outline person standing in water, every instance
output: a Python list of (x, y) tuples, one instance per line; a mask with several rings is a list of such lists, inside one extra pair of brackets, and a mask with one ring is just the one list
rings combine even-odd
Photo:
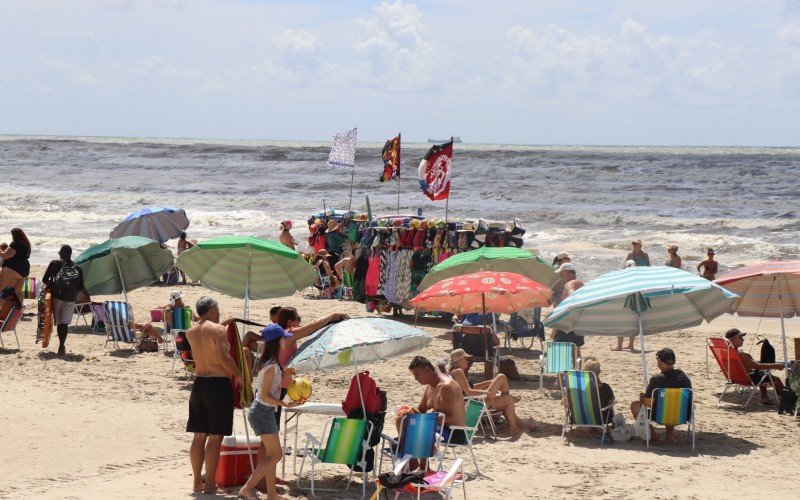
[(681, 258), (677, 253), (678, 249), (677, 245), (672, 244), (667, 247), (668, 256), (664, 266), (680, 269), (682, 268), (682, 262)]
[[(714, 281), (717, 271), (718, 273), (718, 262), (714, 260), (715, 253), (713, 248), (708, 248), (707, 253), (707, 259), (700, 262), (697, 266), (697, 271), (706, 279), (710, 281)], [(703, 269), (701, 273), (701, 268)]]
[(635, 240), (631, 241), (632, 250), (626, 257), (625, 261), (634, 260), (636, 267), (643, 267), (651, 265), (648, 254), (642, 250), (643, 245), (641, 240)]
[(295, 251), (297, 242), (291, 234), (290, 231), (292, 228), (292, 221), (286, 221), (280, 222), (280, 231), (279, 242)]

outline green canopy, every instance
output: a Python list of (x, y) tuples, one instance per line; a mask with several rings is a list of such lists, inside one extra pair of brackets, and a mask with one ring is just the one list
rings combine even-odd
[(201, 242), (181, 254), (177, 261), (177, 266), (194, 280), (199, 281), (209, 289), (237, 298), (250, 299), (263, 299), (287, 296), (316, 282), (317, 275), (311, 266), (302, 258), (300, 254), (276, 241), (260, 239), (252, 236), (222, 236)]
[(159, 243), (151, 239), (138, 236), (128, 236), (120, 238), (111, 239), (87, 249), (77, 257), (76, 262), (82, 269), (85, 287), (90, 294), (110, 294), (123, 293), (127, 302), (126, 292), (144, 286), (150, 285), (158, 281), (163, 273), (167, 271), (173, 266), (174, 258), (170, 251), (161, 247)]
[(484, 271), (505, 272), (510, 272), (522, 275), (549, 287), (555, 284), (558, 278), (554, 271), (553, 267), (530, 251), (514, 247), (484, 247), (477, 250), (473, 250), (453, 255), (432, 268), (422, 281), (418, 289), (422, 291), (435, 283), (448, 278)]

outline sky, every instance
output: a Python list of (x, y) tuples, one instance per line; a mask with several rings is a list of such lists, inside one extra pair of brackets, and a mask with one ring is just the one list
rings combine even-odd
[(360, 141), (383, 141), (400, 131), (408, 142), (456, 135), (471, 143), (545, 144), (800, 146), (800, 0), (573, 1), (495, 0), (364, 1), (178, 0), (0, 0), (0, 134), (76, 135), (281, 140), (329, 140), (333, 132), (358, 126)]

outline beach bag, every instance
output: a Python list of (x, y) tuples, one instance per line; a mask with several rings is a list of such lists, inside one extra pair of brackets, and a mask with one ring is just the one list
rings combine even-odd
[(158, 352), (158, 344), (157, 340), (151, 337), (141, 337), (135, 341), (134, 350), (139, 353), (150, 352)]
[(778, 414), (788, 413), (793, 414), (798, 401), (798, 396), (794, 391), (787, 387), (785, 387), (780, 397), (780, 401), (778, 407)]
[(631, 428), (627, 424), (624, 415), (618, 413), (614, 415), (613, 422), (614, 428), (610, 432), (612, 438), (617, 442), (624, 442), (631, 439), (633, 432)]
[(776, 363), (776, 352), (774, 348), (771, 344), (768, 339), (764, 338), (756, 344), (761, 344), (760, 359), (760, 363)]
[(61, 268), (53, 280), (53, 297), (66, 302), (74, 302), (81, 287), (79, 267), (76, 264), (64, 262)]
[(634, 423), (633, 428), (635, 436), (643, 440), (649, 440), (650, 436), (650, 429), (647, 420), (647, 414), (648, 408), (644, 405), (642, 405)]
[(386, 410), (385, 399), (382, 400), (379, 390), (375, 381), (370, 376), (369, 371), (362, 371), (352, 377), (349, 389), (342, 405), (343, 414), (347, 415), (354, 410), (361, 409), (361, 399), (359, 393), (359, 384), (355, 377), (359, 378), (360, 384), (364, 399), (364, 405), (367, 413), (377, 413)]
[[(378, 480), (381, 486), (387, 490), (391, 490), (403, 487), (410, 483), (422, 483), (424, 479), (424, 473), (420, 471), (415, 472), (403, 472), (399, 474), (395, 474), (394, 472), (386, 472), (379, 475)], [(387, 496), (388, 499), (388, 495), (385, 490), (384, 492)]]

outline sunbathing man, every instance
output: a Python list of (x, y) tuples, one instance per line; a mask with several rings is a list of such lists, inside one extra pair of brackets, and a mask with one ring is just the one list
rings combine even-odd
[(515, 405), (522, 398), (510, 394), (508, 379), (503, 373), (499, 374), (492, 379), (472, 384), (467, 376), (473, 358), (462, 349), (455, 349), (450, 354), (450, 363), (448, 374), (458, 383), (464, 396), (485, 396), (485, 403), (487, 407), (494, 408), (501, 411), (508, 421), (512, 437), (516, 438), (524, 432), (531, 432), (535, 429), (532, 423), (527, 424), (518, 417), (515, 411)]
[[(751, 355), (740, 350), (744, 342), (744, 337), (746, 334), (735, 328), (731, 328), (726, 333), (725, 337), (738, 352), (741, 359), (750, 377), (754, 384), (759, 384), (763, 378), (766, 370), (783, 370), (785, 367), (784, 363), (757, 363)], [(771, 377), (773, 387), (779, 399), (782, 395), (784, 387), (782, 381), (777, 377)], [(762, 406), (771, 404), (767, 394), (767, 386), (768, 382), (759, 385)]]
[[(637, 417), (642, 405), (652, 409), (652, 394), (655, 389), (664, 388), (691, 388), (691, 382), (687, 375), (681, 370), (675, 369), (674, 365), (676, 361), (675, 355), (673, 350), (669, 348), (663, 348), (656, 353), (657, 363), (660, 373), (651, 377), (645, 392), (640, 394), (639, 400), (635, 401), (631, 403), (631, 410), (635, 418)], [(666, 426), (666, 433), (665, 437), (667, 441), (674, 441), (674, 426)], [(650, 441), (657, 442), (661, 441), (651, 426), (650, 431)]]
[[(189, 402), (189, 415), (186, 430), (195, 434), (190, 449), (190, 458), (194, 477), (193, 492), (216, 493), (217, 487), (215, 479), (221, 444), (223, 436), (232, 434), (233, 418), (233, 391), (240, 389), (243, 385), (237, 366), (230, 354), (230, 346), (227, 340), (227, 329), (224, 325), (230, 322), (230, 318), (220, 324), (220, 313), (218, 304), (212, 297), (201, 297), (195, 305), (201, 321), (187, 330), (186, 336), (192, 347), (196, 375)], [(206, 471), (205, 485), (201, 474), (204, 462)]]
[(462, 430), (458, 429), (451, 431), (449, 426), (466, 426), (464, 401), (461, 389), (457, 382), (452, 378), (444, 375), (426, 358), (422, 356), (415, 356), (410, 364), (409, 369), (418, 383), (425, 386), (422, 398), (417, 408), (411, 411), (415, 413), (423, 413), (434, 411), (444, 414), (443, 431), (443, 439), (454, 444), (467, 444), (467, 436)]

